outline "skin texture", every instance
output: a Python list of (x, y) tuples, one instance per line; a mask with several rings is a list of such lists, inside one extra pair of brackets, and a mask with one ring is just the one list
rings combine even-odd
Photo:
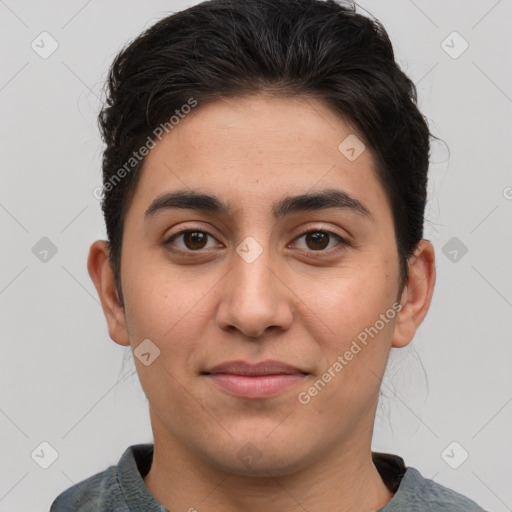
[[(111, 338), (118, 344), (135, 348), (147, 338), (160, 349), (160, 355), (148, 367), (135, 358), (136, 368), (149, 405), (155, 448), (153, 466), (144, 481), (157, 500), (171, 510), (264, 511), (373, 511), (385, 505), (392, 497), (371, 461), (371, 441), (380, 383), (391, 347), (407, 346), (429, 309), (435, 282), (434, 248), (424, 239), (409, 262), (411, 276), (403, 293), (399, 293), (399, 265), (390, 204), (376, 176), (370, 147), (352, 162), (337, 147), (349, 135), (359, 133), (320, 101), (308, 97), (280, 98), (262, 95), (225, 99), (198, 106), (151, 150), (126, 217), (123, 238), (121, 277), (125, 308), (119, 304), (105, 240), (92, 244), (87, 267), (102, 302)], [(263, 399), (244, 399), (225, 393), (200, 372), (226, 361), (243, 360), (254, 363), (270, 359), (286, 362), (308, 373), (300, 382), (276, 396)], [(272, 216), (272, 205), (287, 196), (317, 191), (332, 187), (347, 192), (368, 207), (373, 220), (345, 208), (293, 213), (277, 220)], [(231, 217), (184, 209), (165, 210), (147, 218), (143, 214), (157, 196), (182, 189), (217, 195), (234, 208)], [(402, 309), (306, 404), (299, 403), (298, 394), (307, 390), (347, 351), (358, 335), (391, 309), (398, 297)], [(247, 236), (256, 239), (263, 252), (249, 264), (235, 250)], [(342, 246), (335, 235), (320, 245), (302, 232), (328, 230), (350, 243)], [(212, 235), (200, 243), (180, 235), (166, 245), (168, 238), (187, 228)], [(177, 256), (168, 249), (170, 245), (187, 252)]]

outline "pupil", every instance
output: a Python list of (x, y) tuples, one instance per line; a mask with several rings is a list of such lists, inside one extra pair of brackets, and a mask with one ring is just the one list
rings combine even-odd
[(313, 249), (321, 249), (325, 248), (328, 244), (327, 245), (328, 238), (327, 234), (322, 232), (315, 232), (315, 233), (307, 235), (307, 239), (309, 236), (311, 240), (312, 239), (314, 245), (319, 244), (320, 244), (320, 247), (316, 246), (317, 247), (313, 247)]
[(206, 242), (206, 237), (205, 233), (199, 232), (192, 231), (185, 233), (184, 237), (186, 246), (190, 249), (201, 249), (204, 245), (205, 240)]

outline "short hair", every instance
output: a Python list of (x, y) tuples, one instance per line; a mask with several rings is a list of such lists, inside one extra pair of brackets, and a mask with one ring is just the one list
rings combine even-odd
[[(200, 105), (223, 98), (263, 93), (284, 97), (305, 95), (320, 100), (343, 118), (353, 124), (375, 156), (377, 176), (391, 204), (399, 262), (400, 294), (409, 277), (408, 260), (423, 237), (424, 214), (426, 202), (430, 144), (427, 121), (418, 109), (416, 87), (395, 61), (392, 44), (387, 33), (379, 21), (357, 13), (354, 3), (329, 0), (209, 0), (164, 18), (145, 31), (119, 52), (113, 62), (108, 75), (105, 104), (99, 115), (100, 130), (106, 146), (103, 155), (103, 183), (102, 206), (108, 237), (109, 257), (121, 302), (123, 303), (120, 273), (124, 220), (144, 164), (144, 159), (129, 162), (134, 152), (146, 143), (159, 125), (168, 126), (170, 118), (192, 99)], [(119, 180), (119, 171), (124, 167), (125, 171)]]

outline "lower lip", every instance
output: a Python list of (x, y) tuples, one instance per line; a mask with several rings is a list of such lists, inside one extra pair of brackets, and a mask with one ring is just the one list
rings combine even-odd
[(295, 385), (303, 380), (305, 376), (304, 374), (282, 374), (258, 376), (245, 376), (219, 373), (206, 375), (217, 385), (224, 390), (233, 395), (244, 398), (250, 398), (254, 399), (271, 397), (276, 395)]

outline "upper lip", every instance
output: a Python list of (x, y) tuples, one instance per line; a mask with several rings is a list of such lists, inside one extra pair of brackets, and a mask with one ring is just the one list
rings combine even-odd
[(218, 373), (248, 376), (276, 375), (281, 374), (305, 374), (307, 373), (291, 365), (278, 361), (272, 360), (268, 360), (253, 364), (242, 360), (235, 361), (230, 361), (222, 363), (202, 372), (204, 374), (213, 374)]

